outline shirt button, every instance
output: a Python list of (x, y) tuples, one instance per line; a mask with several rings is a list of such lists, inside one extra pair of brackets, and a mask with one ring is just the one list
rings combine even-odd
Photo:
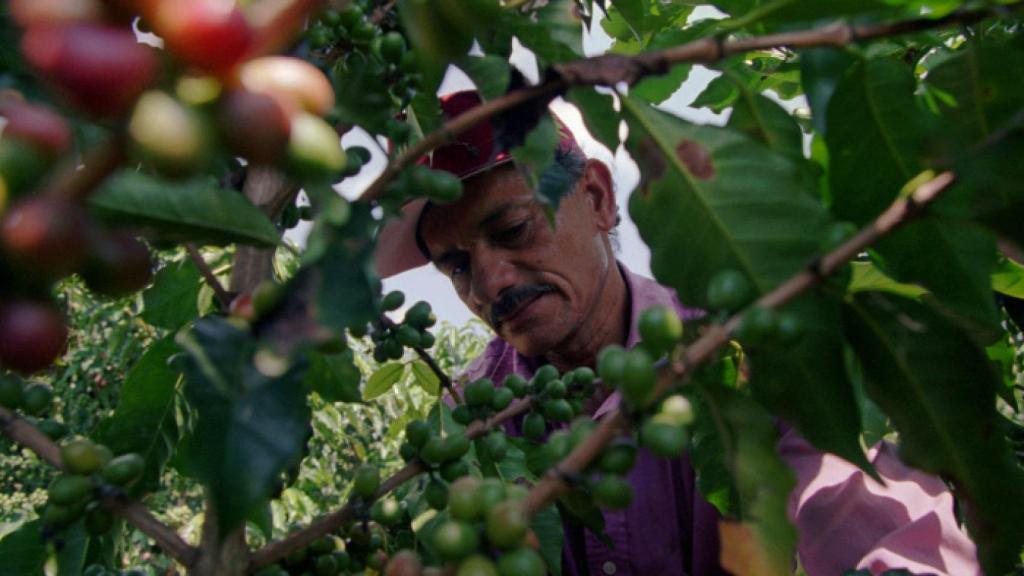
[(615, 574), (617, 570), (617, 566), (611, 561), (607, 561), (603, 563), (602, 568), (603, 573), (609, 576), (611, 576)]

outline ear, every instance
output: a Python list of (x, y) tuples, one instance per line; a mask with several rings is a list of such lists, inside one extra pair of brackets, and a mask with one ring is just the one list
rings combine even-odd
[(579, 184), (581, 193), (585, 195), (595, 213), (595, 222), (602, 232), (612, 231), (617, 222), (618, 214), (613, 182), (609, 168), (604, 162), (594, 159), (588, 159), (584, 167), (584, 171)]

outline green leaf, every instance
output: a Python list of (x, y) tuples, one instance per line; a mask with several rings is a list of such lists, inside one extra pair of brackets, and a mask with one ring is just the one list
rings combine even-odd
[(556, 506), (549, 506), (536, 513), (531, 522), (531, 528), (541, 545), (539, 552), (547, 567), (548, 573), (554, 576), (559, 576), (563, 573), (561, 565), (563, 541), (563, 525)]
[(367, 401), (372, 400), (386, 393), (401, 379), (405, 372), (405, 364), (400, 362), (392, 362), (382, 366), (375, 372), (369, 378), (363, 394), (363, 399)]
[(91, 540), (84, 527), (84, 523), (80, 521), (61, 531), (61, 546), (59, 546), (57, 556), (58, 576), (80, 576), (85, 566)]
[(578, 108), (589, 132), (614, 154), (620, 143), (619, 134), (619, 128), (621, 121), (619, 114), (614, 108), (614, 100), (612, 96), (598, 92), (593, 87), (573, 87), (568, 92), (565, 97)]
[(440, 380), (433, 370), (425, 363), (421, 361), (416, 361), (411, 366), (412, 373), (416, 384), (431, 395), (437, 397), (440, 393)]
[(714, 78), (696, 98), (690, 105), (690, 107), (697, 108), (706, 107), (716, 113), (720, 113), (731, 106), (739, 96), (739, 91), (735, 83), (727, 77), (723, 75)]
[(994, 334), (998, 332), (999, 317), (992, 293), (990, 276), (997, 262), (995, 238), (981, 228), (939, 215), (936, 208), (932, 213), (901, 226), (877, 242), (874, 248), (882, 261), (882, 266), (892, 277), (901, 282), (922, 284), (952, 312), (977, 329)]
[(362, 397), (359, 389), (362, 376), (354, 361), (354, 354), (349, 348), (340, 353), (333, 354), (310, 353), (310, 365), (305, 378), (311, 389), (320, 395), (322, 399), (328, 402), (359, 402)]
[(812, 115), (812, 121), (815, 132), (823, 136), (827, 133), (827, 114), (829, 103), (846, 71), (857, 61), (853, 55), (843, 49), (831, 47), (805, 49), (800, 52), (801, 81)]
[(968, 147), (977, 143), (1001, 129), (1019, 112), (1024, 95), (1024, 87), (1019, 80), (1024, 74), (1024, 51), (1010, 46), (970, 42), (965, 44), (962, 50), (928, 72), (924, 82), (926, 88), (940, 92), (944, 97), (938, 101), (944, 122), (944, 128), (951, 136), (951, 144)]
[(269, 376), (261, 372), (254, 361), (256, 343), (248, 333), (239, 330), (223, 319), (206, 318), (197, 322), (191, 330), (178, 334), (177, 341), (187, 353), (175, 357), (173, 364), (185, 374), (185, 394), (197, 417), (192, 436), (187, 440), (185, 457), (186, 469), (206, 485), (218, 517), (218, 527), (221, 537), (230, 532), (266, 502), (280, 474), (298, 460), (307, 437), (310, 414), (301, 382), (307, 366), (303, 360), (274, 359), (285, 365), (262, 361), (259, 366), (281, 373)]
[(372, 230), (376, 225), (367, 205), (353, 205), (350, 219), (344, 227), (339, 228), (331, 226), (325, 222), (319, 222), (312, 232), (303, 257), (303, 266), (316, 267), (317, 288), (315, 312), (318, 321), (337, 332), (354, 325), (364, 325), (374, 319), (377, 309), (376, 298), (378, 281), (373, 262)]
[(544, 114), (534, 128), (529, 131), (523, 144), (513, 149), (511, 153), (517, 164), (523, 170), (524, 175), (539, 201), (556, 210), (562, 197), (571, 190), (572, 177), (562, 165), (555, 162), (555, 153), (559, 140), (558, 128), (550, 114)]
[(143, 292), (143, 309), (141, 316), (144, 321), (153, 326), (175, 330), (194, 320), (198, 314), (198, 298), (201, 287), (200, 273), (194, 264), (187, 258), (178, 262), (169, 263), (157, 273), (151, 286)]
[(874, 264), (870, 262), (852, 262), (851, 266), (852, 270), (852, 279), (847, 289), (850, 293), (869, 291), (884, 291), (910, 298), (918, 298), (928, 292), (924, 288), (911, 284), (903, 284), (894, 280), (883, 272)]
[(248, 201), (238, 192), (221, 188), (213, 180), (197, 179), (179, 182), (166, 182), (132, 171), (122, 171), (106, 181), (90, 199), (90, 206), (95, 214), (110, 225), (155, 231), (161, 239), (178, 242), (191, 242), (202, 245), (224, 245), (235, 243), (272, 247), (280, 243), (280, 234), (264, 213)]
[(759, 24), (769, 27), (792, 27), (811, 23), (826, 19), (848, 18), (858, 15), (882, 15), (896, 11), (889, 2), (881, 0), (719, 0), (713, 4), (736, 18), (736, 21), (727, 21), (726, 25), (731, 28)]
[[(610, 547), (615, 546), (605, 530), (605, 520), (602, 512), (593, 501), (590, 495), (579, 490), (571, 490), (558, 499), (560, 513), (569, 515), (585, 528), (601, 542)], [(542, 447), (538, 447), (537, 451), (542, 451)]]
[(724, 387), (699, 384), (697, 388), (707, 409), (711, 411), (724, 447), (726, 464), (732, 475), (739, 495), (740, 519), (750, 524), (770, 574), (791, 574), (797, 541), (797, 532), (789, 521), (787, 510), (789, 495), (796, 483), (793, 473), (776, 452), (777, 438), (776, 420), (755, 402), (741, 393)]
[(180, 437), (177, 419), (177, 402), (179, 374), (168, 366), (168, 359), (180, 350), (173, 337), (169, 336), (152, 344), (127, 375), (121, 391), (120, 401), (112, 417), (104, 420), (97, 438), (118, 454), (136, 452), (145, 459), (146, 465), (144, 473), (136, 488), (141, 492), (150, 492), (158, 489), (163, 468), (173, 454), (173, 449)]
[(270, 539), (273, 534), (273, 512), (271, 502), (267, 501), (264, 505), (255, 508), (247, 519), (248, 521), (253, 523), (263, 534), (265, 538)]
[(388, 90), (385, 80), (387, 73), (386, 67), (375, 60), (366, 58), (340, 58), (332, 76), (336, 101), (334, 110), (338, 115), (339, 120), (349, 124), (357, 125), (373, 133), (386, 134), (388, 122), (392, 119), (392, 104), (388, 95)]
[(508, 87), (511, 73), (508, 61), (503, 58), (495, 56), (465, 56), (454, 61), (454, 65), (464, 71), (473, 82), (484, 100), (491, 100), (505, 93)]
[(828, 106), (826, 141), (828, 145), (830, 161), (829, 171), (833, 210), (839, 217), (861, 225), (873, 219), (889, 205), (904, 185), (922, 171), (921, 155), (925, 141), (926, 129), (925, 113), (918, 108), (914, 99), (915, 81), (911, 70), (895, 60), (881, 58), (862, 61), (853, 66), (840, 82)]
[(803, 160), (802, 141), (803, 135), (799, 126), (790, 114), (778, 104), (761, 94), (750, 89), (739, 79), (727, 74), (725, 75), (737, 85), (739, 95), (727, 124), (729, 128), (745, 133), (753, 139), (761, 142), (782, 155), (799, 160)]
[[(539, 64), (543, 66), (574, 60), (583, 56), (582, 37), (582, 22), (575, 14), (576, 6), (574, 0), (550, 0), (543, 7), (528, 14), (520, 13), (514, 10), (502, 10), (504, 25), (520, 42), (537, 56)], [(487, 25), (500, 25), (490, 21)]]
[(986, 573), (1003, 574), (1011, 569), (1024, 542), (1024, 509), (1017, 504), (1024, 501), (1024, 474), (1016, 463), (998, 426), (998, 414), (995, 409), (995, 392), (1001, 382), (983, 349), (958, 326), (918, 302), (887, 294), (863, 293), (856, 295), (847, 307), (845, 323), (849, 338), (862, 364), (867, 392), (891, 418), (900, 434), (900, 457), (910, 465), (952, 480), (957, 485), (958, 493), (969, 501), (966, 517), (968, 530), (979, 547), (979, 557)]
[(818, 449), (836, 454), (872, 474), (873, 470), (860, 445), (861, 418), (854, 392), (845, 369), (841, 303), (823, 294), (808, 293), (782, 309), (797, 318), (804, 331), (798, 343), (792, 345), (750, 350), (751, 385), (755, 398), (775, 415), (793, 426)]
[(47, 547), (42, 537), (42, 522), (37, 520), (26, 523), (0, 540), (0, 558), (4, 558), (0, 565), (0, 576), (34, 576), (43, 573), (43, 568), (48, 556)]
[(706, 288), (712, 276), (728, 267), (746, 274), (759, 293), (770, 289), (804, 267), (818, 251), (818, 241), (829, 216), (802, 186), (800, 170), (793, 162), (732, 130), (692, 125), (630, 97), (623, 97), (623, 111), (630, 130), (627, 148), (638, 163), (643, 180), (630, 199), (630, 212), (651, 252), (651, 268), (659, 281), (676, 289), (681, 300), (695, 307), (707, 307)]
[(1014, 297), (1020, 299), (1024, 299), (1024, 266), (1021, 265), (1007, 258), (1002, 258), (998, 264), (991, 278), (993, 290), (1002, 294)]

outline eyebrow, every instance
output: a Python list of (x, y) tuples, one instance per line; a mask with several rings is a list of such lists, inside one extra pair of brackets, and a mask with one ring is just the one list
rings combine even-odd
[[(534, 200), (531, 198), (517, 201), (511, 200), (502, 204), (481, 218), (476, 225), (477, 230), (489, 228), (499, 221), (511, 210), (529, 205)], [(453, 247), (445, 250), (436, 258), (430, 257), (431, 261), (438, 267), (448, 262), (457, 256), (460, 250)]]

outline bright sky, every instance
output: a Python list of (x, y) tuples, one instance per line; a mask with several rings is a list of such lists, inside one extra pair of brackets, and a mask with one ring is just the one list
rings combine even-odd
[[(623, 220), (620, 226), (620, 260), (636, 272), (650, 276), (649, 254), (625, 208), (628, 197), (638, 182), (638, 168), (621, 146), (614, 154), (588, 134), (577, 108), (559, 99), (551, 105), (551, 110), (571, 129), (587, 156), (604, 160), (611, 167)], [(385, 291), (398, 289), (407, 293), (407, 304), (424, 299), (430, 303), (439, 319), (458, 324), (467, 322), (473, 316), (457, 297), (447, 279), (432, 267), (428, 266), (410, 271), (384, 281)], [(700, 66), (695, 66), (687, 82), (660, 107), (693, 122), (723, 124), (727, 118), (723, 115), (717, 115), (706, 109), (693, 109), (688, 106), (717, 73)], [(347, 197), (356, 197), (383, 169), (386, 160), (380, 149), (372, 143), (365, 132), (354, 130), (344, 136), (342, 142), (344, 146), (363, 145), (372, 151), (373, 159), (357, 176), (345, 180), (337, 189)], [(516, 45), (510, 61), (531, 81), (536, 82), (538, 77), (536, 62), (531, 52)], [(588, 56), (603, 53), (611, 44), (611, 40), (598, 25), (584, 35), (584, 50)], [(444, 94), (473, 87), (471, 81), (459, 70), (451, 68), (439, 92)], [(696, 19), (715, 17), (714, 10), (699, 7), (692, 17)], [(288, 234), (291, 239), (301, 242), (309, 229), (301, 226)]]

